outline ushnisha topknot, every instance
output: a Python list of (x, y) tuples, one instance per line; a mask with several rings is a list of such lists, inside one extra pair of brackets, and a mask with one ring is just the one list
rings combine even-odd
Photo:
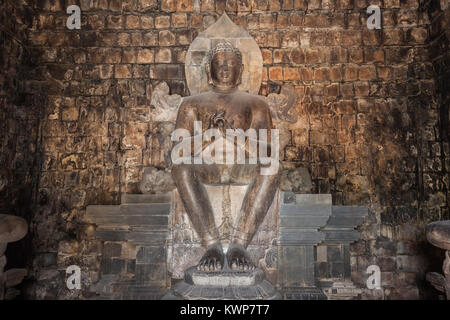
[(210, 49), (207, 55), (207, 60), (208, 64), (210, 64), (215, 54), (221, 52), (231, 52), (235, 53), (238, 58), (240, 63), (242, 63), (242, 55), (240, 51), (236, 48), (231, 45), (228, 41), (220, 41), (214, 48)]

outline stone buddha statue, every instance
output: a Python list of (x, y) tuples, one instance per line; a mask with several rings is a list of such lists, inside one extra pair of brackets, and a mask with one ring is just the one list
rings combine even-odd
[[(246, 249), (263, 220), (271, 205), (280, 182), (281, 168), (277, 159), (277, 169), (269, 174), (262, 172), (269, 165), (261, 161), (248, 161), (241, 163), (198, 163), (194, 162), (173, 164), (172, 176), (192, 225), (199, 236), (206, 251), (197, 266), (198, 270), (218, 271), (223, 269), (242, 270), (251, 270), (256, 267)], [(241, 130), (245, 132), (252, 129), (258, 132), (266, 132), (269, 138), (265, 140), (270, 150), (271, 142), (272, 119), (269, 107), (263, 97), (238, 90), (242, 75), (243, 68), (241, 52), (225, 41), (219, 43), (208, 52), (206, 70), (211, 90), (184, 98), (178, 112), (175, 129), (186, 129), (193, 139), (197, 133), (195, 124), (201, 124), (201, 130), (217, 129), (223, 137), (228, 130)], [(225, 254), (220, 238), (218, 229), (215, 222), (213, 209), (204, 184), (217, 185), (227, 184), (236, 185), (248, 185), (238, 216), (233, 226), (229, 245)], [(250, 152), (251, 138), (247, 136), (243, 147), (246, 157)], [(202, 150), (208, 149), (213, 139), (208, 142), (202, 141)], [(237, 157), (238, 148), (233, 148), (234, 156)], [(256, 141), (261, 141), (259, 134)], [(193, 151), (191, 156), (195, 156)]]

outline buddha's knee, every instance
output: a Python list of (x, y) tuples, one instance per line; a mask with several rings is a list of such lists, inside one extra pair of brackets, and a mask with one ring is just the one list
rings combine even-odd
[(273, 161), (268, 164), (260, 165), (258, 170), (260, 175), (268, 176), (272, 178), (277, 178), (281, 177), (282, 171), (282, 165), (280, 161), (276, 160), (277, 161)]
[(175, 182), (179, 179), (183, 179), (184, 177), (188, 177), (192, 176), (193, 172), (193, 169), (191, 165), (183, 164), (176, 164), (178, 165), (173, 165), (171, 171), (172, 177), (174, 178)]

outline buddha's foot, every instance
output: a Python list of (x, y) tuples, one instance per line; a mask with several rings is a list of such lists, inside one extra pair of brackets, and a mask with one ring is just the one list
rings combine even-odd
[(241, 245), (236, 243), (232, 243), (228, 248), (226, 256), (229, 268), (233, 270), (253, 270), (257, 267), (253, 263), (248, 253), (245, 248)]
[(224, 256), (222, 247), (219, 242), (208, 247), (205, 253), (197, 266), (197, 270), (206, 271), (218, 271), (223, 269), (224, 263)]

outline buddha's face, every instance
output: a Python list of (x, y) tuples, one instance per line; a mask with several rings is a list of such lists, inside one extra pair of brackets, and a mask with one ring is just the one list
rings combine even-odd
[(211, 80), (213, 85), (217, 88), (226, 90), (235, 88), (240, 82), (241, 73), (242, 69), (242, 65), (239, 59), (235, 53), (231, 52), (219, 52), (213, 56), (212, 61), (211, 59), (210, 74)]

